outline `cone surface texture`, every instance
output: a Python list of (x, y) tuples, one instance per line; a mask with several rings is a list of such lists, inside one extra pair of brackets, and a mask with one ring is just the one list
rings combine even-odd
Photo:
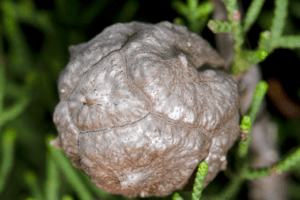
[(90, 41), (70, 47), (70, 60), (65, 69), (61, 72), (58, 83), (58, 90), (61, 102), (56, 106), (53, 119), (59, 134), (51, 144), (61, 148), (70, 159), (75, 167), (82, 169), (91, 179), (93, 183), (106, 192), (132, 197), (166, 196), (171, 194), (175, 190), (183, 188), (187, 183), (189, 178), (201, 160), (205, 160), (210, 166), (205, 182), (205, 186), (212, 181), (219, 171), (226, 168), (226, 153), (236, 140), (239, 134), (238, 93), (237, 85), (223, 67), (224, 61), (210, 45), (199, 36), (188, 31), (186, 27), (163, 22), (154, 25), (136, 22), (115, 24), (105, 29)]

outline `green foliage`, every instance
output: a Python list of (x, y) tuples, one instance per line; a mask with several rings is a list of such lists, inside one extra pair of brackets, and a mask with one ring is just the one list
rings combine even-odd
[(266, 0), (253, 0), (245, 15), (243, 30), (244, 33), (247, 33), (250, 29), (254, 23), (257, 19), (259, 14), (261, 11), (263, 5), (265, 1)]
[(244, 159), (247, 155), (251, 139), (251, 124), (253, 124), (255, 120), (257, 112), (258, 112), (260, 107), (261, 103), (265, 96), (268, 88), (268, 84), (264, 81), (260, 81), (257, 85), (255, 91), (253, 95), (252, 101), (248, 112), (246, 116), (243, 118), (241, 126), (243, 130), (249, 131), (248, 132), (246, 141), (241, 141), (239, 144), (239, 148), (238, 152), (239, 158)]
[(273, 169), (275, 170), (275, 172), (279, 173), (290, 170), (293, 167), (299, 164), (300, 162), (300, 147), (299, 149), (290, 155), (288, 157), (277, 164), (275, 165)]
[(25, 199), (27, 200), (36, 200), (34, 198), (30, 197), (28, 198)]
[(235, 55), (232, 68), (232, 73), (237, 74), (241, 73), (252, 67), (253, 65), (263, 61), (265, 58), (277, 48), (300, 48), (300, 35), (296, 36), (282, 36), (283, 31), (285, 23), (285, 19), (287, 15), (287, 10), (288, 0), (275, 0), (275, 13), (270, 30), (262, 33), (259, 42), (257, 50), (251, 50), (251, 51), (243, 49), (244, 39), (247, 33), (257, 18), (260, 11), (261, 11), (264, 1), (262, 0), (253, 0), (250, 5), (246, 13), (245, 18), (242, 25), (239, 15), (238, 9), (237, 0), (223, 0), (226, 6), (228, 14), (229, 22), (221, 22), (217, 20), (209, 20), (208, 27), (215, 33), (232, 33), (235, 43), (234, 45)]
[(0, 193), (1, 193), (4, 187), (5, 182), (6, 182), (9, 175), (11, 171), (13, 163), (14, 155), (14, 150), (15, 142), (17, 135), (16, 130), (12, 128), (8, 128), (4, 133), (2, 136), (1, 141), (1, 146), (3, 155), (2, 156), (0, 171)]
[(43, 193), (42, 195), (42, 191), (39, 185), (38, 184), (37, 178), (34, 172), (30, 171), (28, 171), (24, 173), (24, 179), (27, 184), (28, 184), (29, 188), (31, 191), (31, 192), (35, 198), (37, 200), (43, 200), (44, 198)]
[(251, 180), (256, 179), (260, 179), (266, 177), (267, 177), (273, 173), (281, 173), (287, 171), (288, 171), (292, 168), (300, 164), (300, 148), (294, 152), (286, 158), (271, 168), (265, 168), (257, 170), (249, 170), (245, 176), (246, 179)]
[(193, 191), (192, 196), (192, 200), (196, 200), (200, 199), (202, 194), (204, 181), (207, 173), (208, 171), (209, 166), (205, 161), (201, 161), (203, 162), (200, 162), (196, 176)]
[[(47, 169), (46, 175), (47, 175), (44, 188), (45, 188), (45, 194), (46, 200), (54, 200), (59, 199), (59, 195), (60, 179), (59, 169), (56, 164), (56, 163), (53, 159), (50, 152), (47, 155), (46, 171)], [(52, 147), (47, 147), (50, 148)]]
[[(206, 24), (208, 17), (214, 9), (214, 6), (212, 2), (204, 2), (200, 4), (199, 4), (198, 0), (187, 0), (187, 4), (182, 3), (181, 1), (175, 0), (174, 0), (171, 5), (172, 5), (173, 9), (177, 11), (178, 13), (186, 18), (188, 23), (188, 27), (192, 32), (199, 33), (203, 29)], [(184, 23), (182, 19), (177, 18), (174, 22), (174, 23), (182, 25), (184, 25)]]
[(47, 144), (51, 155), (62, 171), (66, 177), (70, 184), (76, 192), (80, 198), (81, 199), (89, 200), (93, 200), (93, 197), (86, 186), (79, 177), (76, 172), (74, 167), (72, 167), (72, 165), (69, 159), (63, 155), (63, 152), (59, 150), (54, 147), (52, 147), (49, 143), (51, 139), (54, 139), (54, 137), (49, 137), (47, 140)]
[[(203, 185), (205, 180), (206, 175), (208, 171), (209, 166), (205, 161), (201, 161), (198, 166), (198, 170), (196, 174), (195, 183), (194, 182), (193, 192), (191, 196), (191, 199), (194, 200), (198, 200), (201, 198), (203, 189)], [(174, 193), (173, 198), (173, 200), (183, 200), (183, 199), (178, 193)]]
[(233, 27), (228, 23), (230, 22), (224, 21), (224, 22), (220, 20), (210, 20), (208, 24), (208, 28), (209, 26), (213, 32), (216, 33), (233, 33)]
[(251, 126), (251, 118), (249, 116), (245, 115), (242, 119), (241, 124), (241, 130), (248, 131), (250, 130)]
[(184, 200), (180, 195), (180, 194), (176, 192), (175, 194), (174, 192), (173, 199), (171, 200)]
[(249, 109), (248, 114), (250, 118), (252, 124), (255, 121), (256, 115), (258, 112), (260, 108), (261, 103), (265, 96), (268, 89), (268, 85), (267, 82), (263, 81), (260, 81), (257, 85), (255, 91), (253, 95), (252, 101)]
[(73, 200), (73, 198), (71, 196), (67, 195), (66, 195), (62, 197), (62, 200)]

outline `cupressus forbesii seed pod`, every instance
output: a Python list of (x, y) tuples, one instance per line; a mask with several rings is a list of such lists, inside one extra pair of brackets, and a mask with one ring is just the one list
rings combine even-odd
[(120, 194), (129, 197), (167, 196), (175, 190), (183, 188), (200, 161), (205, 160), (209, 165), (209, 170), (205, 182), (205, 186), (212, 181), (219, 171), (226, 168), (226, 155), (228, 150), (237, 139), (239, 132), (238, 93), (236, 84), (223, 67), (224, 61), (210, 45), (197, 34), (189, 32), (186, 27), (163, 22), (154, 25), (136, 22), (113, 24), (88, 42), (70, 47), (70, 61), (59, 77), (58, 87), (60, 102), (55, 108), (54, 119), (59, 135), (51, 144), (63, 150), (70, 159), (75, 167), (82, 169), (98, 187), (109, 193)]

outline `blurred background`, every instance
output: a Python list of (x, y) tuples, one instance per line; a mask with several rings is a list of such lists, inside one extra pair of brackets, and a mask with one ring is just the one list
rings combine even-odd
[[(36, 192), (44, 193), (43, 191), (49, 175), (48, 148), (45, 141), (48, 135), (56, 136), (57, 134), (52, 118), (55, 106), (58, 102), (57, 81), (60, 72), (66, 65), (69, 59), (68, 46), (88, 41), (100, 32), (106, 27), (118, 22), (141, 21), (139, 22), (157, 23), (165, 20), (172, 22), (176, 18), (181, 16), (172, 9), (171, 0), (153, 0), (149, 1), (129, 0), (87, 0), (83, 1), (75, 0), (0, 0), (0, 105), (0, 133), (2, 137), (5, 132), (16, 133), (15, 145), (11, 154), (12, 163), (9, 167), (6, 183), (1, 183), (0, 200), (21, 200), (36, 196)], [(270, 85), (269, 91), (267, 95), (267, 107), (278, 127), (278, 139), (281, 155), (287, 155), (298, 147), (300, 143), (300, 83), (299, 79), (300, 55), (300, 49), (293, 50), (279, 49), (273, 52), (261, 65), (263, 77)], [(269, 29), (273, 15), (274, 4), (273, 0), (267, 0), (258, 20), (248, 34), (248, 46), (254, 49), (257, 45), (260, 32)], [(287, 18), (284, 34), (293, 35), (300, 34), (300, 0), (289, 0), (289, 14)], [(59, 200), (65, 195), (69, 195), (74, 199), (81, 199), (71, 182), (62, 170), (58, 170), (59, 182), (59, 190), (58, 194)], [(290, 199), (295, 200), (300, 198), (300, 165), (292, 170), (289, 177), (291, 184), (289, 191)], [(204, 191), (204, 195), (216, 192), (223, 188), (229, 179), (222, 171), (213, 183)], [(206, 39), (215, 47), (214, 35), (206, 26), (200, 33)], [(245, 184), (237, 199), (247, 199), (247, 184)], [(4, 155), (3, 140), (0, 155), (0, 169), (4, 159), (8, 159), (9, 155)], [(246, 9), (249, 5), (250, 1), (242, 0), (242, 6)], [(91, 192), (96, 199), (98, 192)], [(78, 175), (83, 176), (77, 169)], [(85, 181), (83, 185), (90, 185)]]

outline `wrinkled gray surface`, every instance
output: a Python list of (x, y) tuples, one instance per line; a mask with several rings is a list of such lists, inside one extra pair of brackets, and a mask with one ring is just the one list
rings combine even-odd
[[(237, 86), (230, 76), (221, 69), (224, 62), (208, 43), (194, 33), (190, 33), (185, 27), (164, 22), (155, 25), (134, 22), (123, 24), (116, 24), (107, 28), (89, 42), (70, 47), (71, 55), (69, 63), (60, 75), (58, 88), (60, 95), (60, 101), (55, 110), (54, 119), (59, 135), (52, 144), (63, 149), (74, 165), (87, 173), (95, 184), (105, 191), (130, 197), (165, 196), (171, 194), (174, 190), (183, 188), (191, 174), (201, 160), (206, 160), (210, 166), (206, 179), (205, 186), (215, 177), (219, 170), (226, 168), (226, 154), (237, 138), (239, 131), (238, 97)], [(205, 64), (207, 68), (202, 68)]]

